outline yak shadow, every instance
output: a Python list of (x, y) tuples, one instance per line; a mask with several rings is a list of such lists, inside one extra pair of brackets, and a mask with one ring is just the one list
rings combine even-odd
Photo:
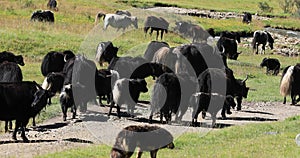
[(55, 142), (59, 140), (29, 140), (29, 142), (25, 142), (22, 140), (7, 140), (5, 141), (0, 141), (0, 145), (5, 144), (20, 143), (38, 143), (51, 142)]
[(62, 123), (56, 123), (44, 125), (40, 125), (33, 128), (34, 131), (44, 132), (50, 129), (56, 129), (61, 128), (68, 125), (68, 123), (64, 122)]
[[(260, 121), (258, 122), (263, 121), (278, 121), (278, 119), (263, 118), (261, 117), (228, 117), (222, 120), (229, 120), (244, 121)], [(217, 118), (221, 120), (223, 118)]]
[(67, 141), (75, 143), (83, 143), (90, 144), (94, 144), (92, 141), (80, 139), (78, 138), (66, 138), (68, 139), (63, 139), (63, 141)]
[(215, 123), (215, 124), (213, 127), (211, 123), (199, 122), (197, 122), (197, 123), (193, 125), (190, 123), (191, 128), (192, 127), (196, 127), (209, 128), (214, 128), (219, 129), (226, 128), (234, 125), (230, 124), (220, 123)]
[(275, 115), (272, 113), (265, 112), (259, 111), (255, 111), (245, 110), (241, 110), (241, 112), (252, 113), (264, 114), (269, 115)]

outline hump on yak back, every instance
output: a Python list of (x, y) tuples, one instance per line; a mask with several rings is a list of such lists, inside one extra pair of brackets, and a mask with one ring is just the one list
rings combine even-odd
[(115, 14), (120, 15), (124, 15), (131, 16), (131, 13), (129, 11), (125, 10), (117, 10), (115, 13)]
[(4, 62), (0, 64), (0, 82), (21, 82), (23, 78), (22, 72), (20, 68), (16, 63), (12, 62), (4, 61)]
[(164, 47), (168, 47), (169, 49), (169, 44), (166, 42), (155, 41), (151, 41), (148, 45), (146, 50), (144, 54), (144, 58), (148, 61), (152, 61), (153, 57), (156, 52), (157, 51), (161, 48)]
[(63, 69), (65, 63), (64, 59), (64, 55), (62, 53), (54, 51), (49, 51), (45, 56), (42, 61), (41, 67), (41, 71), (43, 76), (47, 76), (48, 73), (53, 72), (61, 72)]
[(24, 66), (25, 65), (23, 59), (22, 55), (17, 55), (17, 56), (12, 53), (13, 52), (4, 51), (0, 53), (0, 63), (1, 63), (5, 61), (13, 62), (18, 64), (22, 66)]
[(109, 64), (111, 60), (115, 57), (117, 57), (118, 48), (114, 46), (112, 42), (110, 41), (106, 41), (108, 42), (100, 42), (97, 47), (96, 54), (96, 58), (95, 56), (96, 61), (100, 64), (101, 67), (103, 64), (103, 62), (108, 62)]

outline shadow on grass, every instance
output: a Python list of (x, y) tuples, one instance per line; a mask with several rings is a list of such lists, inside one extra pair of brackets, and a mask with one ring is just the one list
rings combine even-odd
[(264, 114), (269, 115), (275, 115), (272, 113), (265, 112), (259, 111), (253, 111), (245, 110), (241, 110), (241, 112), (252, 113)]
[(84, 140), (77, 138), (66, 138), (68, 139), (63, 139), (63, 141), (67, 141), (75, 143), (83, 143), (90, 144), (94, 144), (92, 141)]
[[(259, 117), (228, 117), (222, 120), (228, 120), (243, 121), (278, 121), (278, 119), (265, 118)], [(217, 118), (221, 120), (223, 118)]]
[(0, 141), (0, 145), (5, 144), (20, 143), (38, 143), (51, 142), (55, 142), (59, 140), (29, 140), (29, 142), (23, 142), (23, 140), (7, 140), (5, 141)]
[(63, 123), (56, 123), (44, 125), (42, 125), (34, 127), (33, 128), (34, 131), (42, 132), (46, 131), (50, 129), (56, 129), (61, 128), (68, 125), (69, 124), (65, 122)]

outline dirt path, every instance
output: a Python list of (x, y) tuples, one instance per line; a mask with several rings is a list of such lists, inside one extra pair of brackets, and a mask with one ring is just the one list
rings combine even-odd
[[(62, 117), (58, 117), (48, 120), (42, 124), (33, 129), (30, 129), (27, 135), (31, 143), (23, 143), (20, 141), (12, 141), (11, 137), (11, 133), (8, 133), (0, 135), (0, 157), (32, 157), (37, 155), (61, 151), (72, 148), (83, 147), (99, 144), (106, 144), (110, 145), (114, 142), (116, 134), (124, 127), (130, 124), (138, 124), (147, 123), (148, 111), (147, 106), (143, 105), (137, 106), (136, 112), (137, 117), (132, 119), (128, 118), (117, 119), (115, 116), (107, 117), (108, 107), (102, 107), (90, 105), (86, 114), (81, 114), (79, 119), (75, 121), (73, 120), (69, 120), (65, 122), (62, 121)], [(228, 120), (217, 120), (218, 128), (212, 130), (220, 130), (219, 129), (234, 125), (239, 125), (251, 123), (258, 123), (278, 121), (293, 116), (300, 114), (300, 106), (283, 105), (282, 103), (274, 102), (244, 102), (241, 111), (232, 110), (233, 114), (228, 116)], [(168, 129), (176, 137), (185, 132), (202, 132), (205, 136), (212, 128), (194, 127), (190, 127), (186, 125), (179, 125), (174, 123), (171, 125), (167, 125), (155, 124)], [(190, 121), (191, 113), (191, 109), (189, 109), (183, 119), (185, 123)], [(209, 117), (205, 120), (198, 120), (201, 122), (210, 122)], [(156, 116), (155, 120), (159, 120)]]

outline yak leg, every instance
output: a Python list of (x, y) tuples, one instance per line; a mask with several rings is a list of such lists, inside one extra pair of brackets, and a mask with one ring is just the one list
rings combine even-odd
[(158, 40), (159, 32), (159, 30), (156, 30), (157, 34), (156, 36), (156, 40)]
[(265, 44), (263, 44), (261, 54), (265, 54)]
[(30, 119), (26, 120), (25, 121), (21, 123), (21, 132), (22, 130), (21, 136), (24, 142), (29, 142), (28, 138), (26, 137), (25, 132), (26, 125), (28, 124), (29, 120)]
[(16, 135), (16, 134), (18, 130), (20, 126), (21, 128), (21, 122), (18, 120), (16, 120), (15, 123), (15, 129), (14, 129), (12, 138), (15, 140), (17, 140)]
[(241, 109), (242, 97), (238, 96), (236, 99), (237, 103), (237, 111), (240, 111)]
[(75, 105), (73, 105), (71, 109), (71, 110), (73, 114), (72, 119), (75, 119), (76, 117), (76, 110), (77, 110)]
[(136, 158), (141, 158), (141, 157), (143, 153), (140, 149), (137, 154)]
[(154, 150), (151, 150), (150, 153), (151, 158), (156, 158), (158, 150), (158, 149)]
[(161, 40), (162, 40), (164, 32), (164, 30), (161, 30)]
[(291, 105), (296, 105), (297, 101), (296, 103), (296, 96), (293, 91), (292, 93), (291, 91), (291, 97), (292, 101)]
[(67, 115), (67, 109), (68, 109), (66, 105), (61, 105), (61, 107), (63, 114), (63, 121), (66, 121)]
[(151, 110), (149, 117), (148, 123), (151, 124), (152, 124), (153, 118), (153, 111)]
[(150, 37), (151, 37), (153, 32), (153, 28), (151, 28), (150, 31), (149, 35), (150, 33)]
[(36, 126), (35, 117), (33, 117), (32, 120), (32, 125), (35, 126)]
[[(115, 101), (111, 101), (110, 109), (109, 110), (108, 115), (109, 117), (112, 111), (112, 109), (115, 103), (113, 102)], [(119, 118), (121, 118), (120, 113), (120, 108), (118, 104), (116, 106), (117, 110), (117, 114)]]
[(284, 104), (286, 104), (286, 97), (284, 97), (283, 105)]

